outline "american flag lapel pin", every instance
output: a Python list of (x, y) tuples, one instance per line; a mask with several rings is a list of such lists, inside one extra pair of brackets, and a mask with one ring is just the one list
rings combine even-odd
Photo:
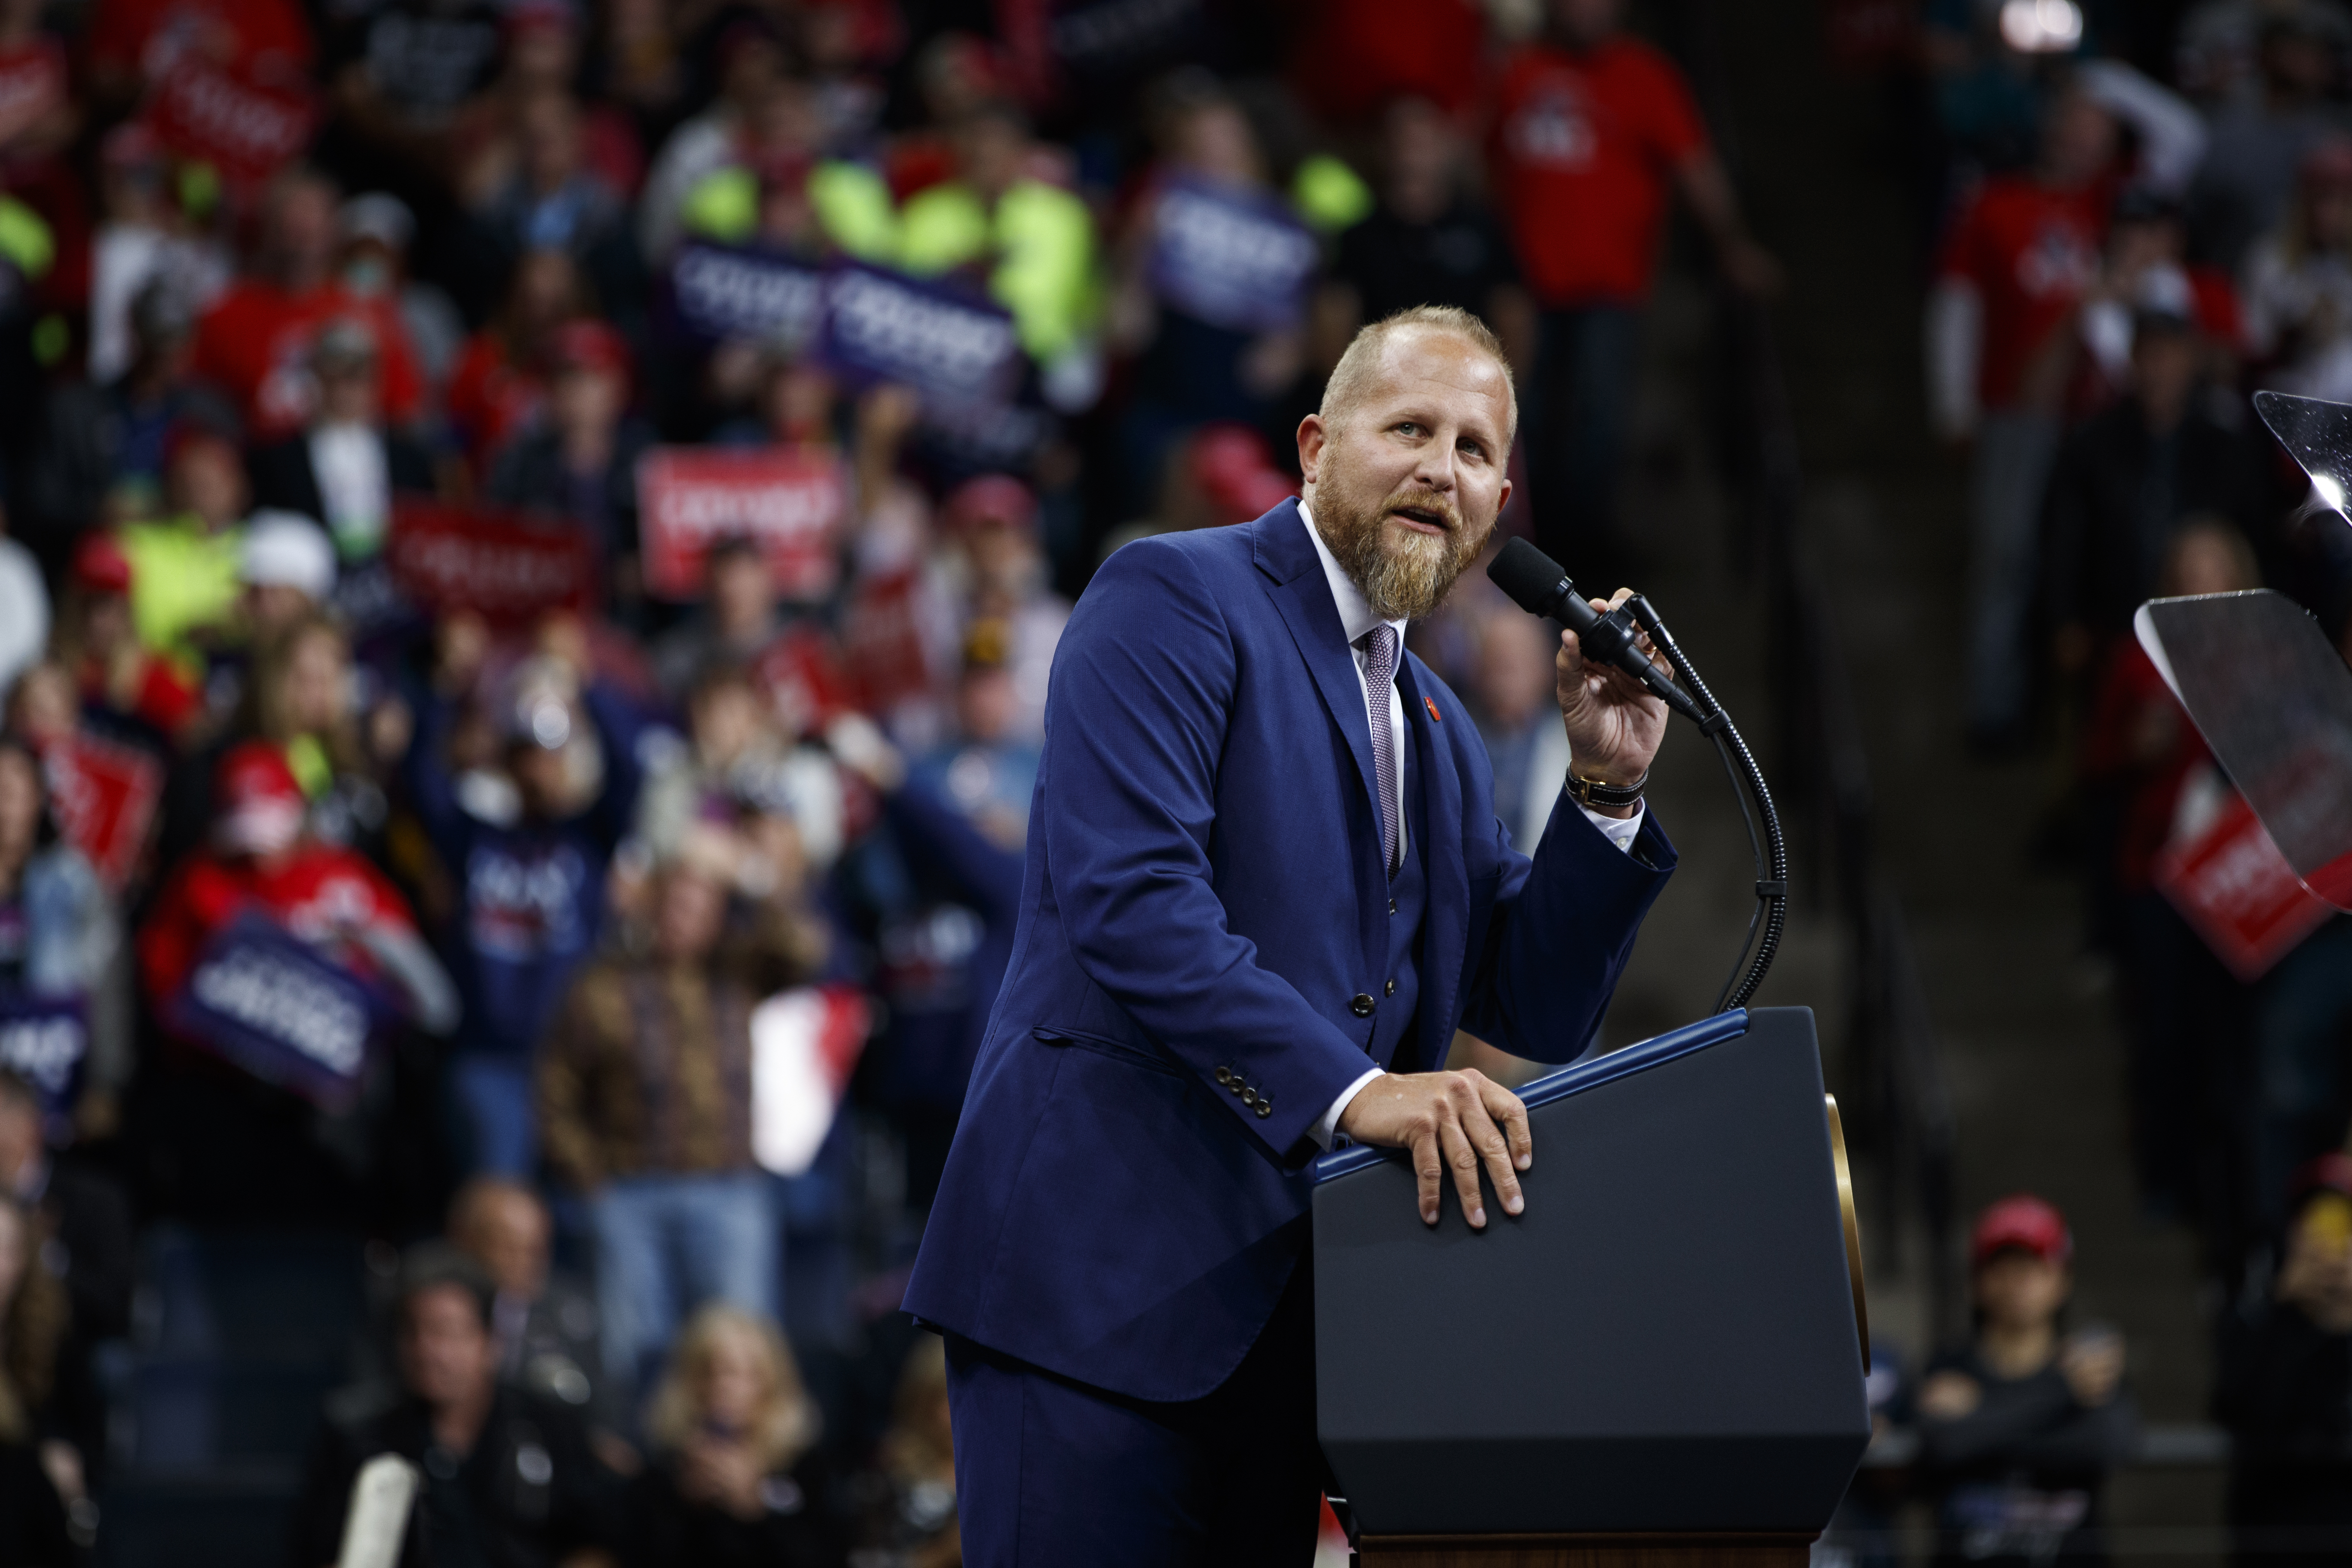
[(1424, 705), (1432, 720), (1442, 722), (1442, 715), (1434, 704), (1433, 699), (1424, 694)]

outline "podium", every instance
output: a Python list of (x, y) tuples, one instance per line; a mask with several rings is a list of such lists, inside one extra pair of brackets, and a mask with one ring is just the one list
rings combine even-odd
[(1867, 1335), (1858, 1245), (1835, 1108), (1825, 1097), (1810, 1009), (1735, 1011), (1553, 1074), (1523, 1088), (1536, 1150), (1521, 1216), (1507, 1216), (1489, 1194), (1486, 1232), (1472, 1232), (1450, 1193), (1433, 1228), (1419, 1221), (1412, 1173), (1397, 1152), (1356, 1147), (1321, 1160), (1313, 1197), (1318, 1434), (1347, 1504), (1364, 1568), (1798, 1568), (1842, 1497), (1871, 1435), (1864, 1390)]

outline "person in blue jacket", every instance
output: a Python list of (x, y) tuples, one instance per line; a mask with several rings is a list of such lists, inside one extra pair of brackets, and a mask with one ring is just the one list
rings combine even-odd
[[(1509, 1215), (1534, 1153), (1518, 1099), (1475, 1072), (1443, 1070), (1457, 1025), (1520, 1057), (1566, 1062), (1587, 1049), (1675, 851), (1639, 798), (1666, 715), (1630, 676), (1584, 664), (1573, 635), (1561, 636), (1555, 685), (1572, 757), (1570, 782), (1530, 861), (1494, 815), (1491, 766), (1459, 699), (1401, 644), (1405, 623), (1429, 613), (1487, 542), (1502, 503), (1517, 407), (1504, 353), (1485, 324), (1457, 308), (1416, 307), (1364, 330), (1297, 433), (1305, 493), (1247, 524), (1138, 541), (1110, 556), (1078, 605), (1055, 654), (1014, 946), (904, 1304), (946, 1337), (965, 1563), (1305, 1564), (1313, 1559), (1324, 1470), (1315, 1436), (1308, 1233), (1312, 1158), (1337, 1139), (1410, 1150), (1423, 1221), (1436, 1225), (1448, 1174), (1470, 1226), (1488, 1224), (1481, 1173)], [(1400, 1355), (1438, 1326), (1398, 1323)]]
[(461, 712), (457, 693), (471, 683), (485, 653), (479, 624), (457, 616), (444, 629), (438, 691), (424, 704), (406, 770), (409, 798), (444, 866), (459, 889), (460, 910), (441, 942), (464, 1004), (450, 1069), (451, 1089), (470, 1143), (460, 1154), (467, 1173), (529, 1180), (537, 1163), (532, 1054), (577, 965), (594, 950), (604, 926), (606, 872), (614, 850), (632, 820), (641, 773), (634, 750), (641, 723), (625, 697), (593, 677), (575, 623), (560, 622), (542, 632), (542, 648), (502, 681), (487, 704), (503, 767), (459, 768), (449, 753)]

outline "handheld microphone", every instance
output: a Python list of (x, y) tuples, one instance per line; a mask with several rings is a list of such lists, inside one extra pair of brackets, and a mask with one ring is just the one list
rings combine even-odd
[(1559, 621), (1577, 634), (1584, 659), (1614, 667), (1634, 677), (1651, 692), (1688, 718), (1704, 722), (1707, 715), (1695, 698), (1638, 648), (1633, 619), (1622, 606), (1605, 615), (1594, 610), (1559, 565), (1523, 538), (1514, 538), (1504, 546), (1487, 570), (1491, 580), (1528, 613)]

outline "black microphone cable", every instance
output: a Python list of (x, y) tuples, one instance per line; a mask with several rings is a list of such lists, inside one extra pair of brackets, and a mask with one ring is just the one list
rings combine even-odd
[[(1718, 1013), (1745, 1005), (1759, 989), (1776, 955), (1786, 925), (1787, 863), (1782, 830), (1770, 792), (1743, 737), (1691, 664), (1646, 596), (1636, 593), (1625, 605), (1702, 707), (1698, 728), (1712, 740), (1739, 806), (1751, 845), (1757, 903), (1742, 942), (1712, 1011)], [(1748, 798), (1752, 793), (1758, 811), (1751, 813)], [(1760, 814), (1764, 832), (1759, 839), (1757, 819)]]

